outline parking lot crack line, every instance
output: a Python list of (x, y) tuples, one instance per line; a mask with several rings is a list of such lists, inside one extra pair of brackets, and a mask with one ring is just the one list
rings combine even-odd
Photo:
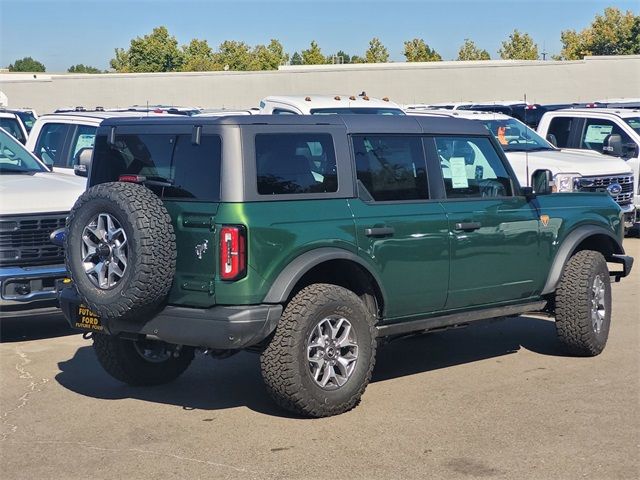
[(127, 448), (123, 449), (103, 447), (97, 446), (84, 442), (49, 440), (34, 440), (25, 442), (17, 441), (11, 441), (6, 443), (20, 445), (25, 444), (32, 445), (36, 444), (49, 445), (71, 445), (80, 447), (85, 449), (115, 453), (124, 453), (128, 452), (169, 458), (182, 461), (198, 463), (216, 467), (230, 469), (240, 473), (244, 473), (263, 476), (268, 474), (248, 470), (244, 468), (222, 463), (188, 457), (167, 453), (141, 449), (137, 448)]
[(14, 366), (19, 378), (25, 380), (29, 381), (26, 392), (17, 398), (18, 404), (13, 408), (0, 414), (0, 419), (5, 426), (8, 427), (8, 432), (3, 432), (0, 437), (3, 442), (10, 434), (14, 433), (18, 430), (18, 426), (9, 422), (10, 416), (25, 407), (26, 407), (33, 393), (40, 392), (49, 381), (47, 377), (36, 381), (31, 373), (26, 368), (31, 362), (26, 353), (17, 345), (15, 348), (15, 353), (19, 358), (19, 362)]

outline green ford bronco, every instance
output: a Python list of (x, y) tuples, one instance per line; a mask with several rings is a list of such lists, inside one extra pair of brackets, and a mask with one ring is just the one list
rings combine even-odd
[[(317, 417), (335, 415), (355, 407), (371, 377), (378, 345), (385, 339), (534, 311), (555, 316), (558, 336), (570, 353), (587, 356), (600, 354), (606, 344), (611, 320), (611, 280), (628, 275), (633, 259), (624, 255), (621, 209), (607, 193), (552, 194), (548, 171), (533, 172), (535, 190), (521, 187), (495, 138), (478, 122), (449, 118), (334, 115), (119, 119), (107, 120), (98, 128), (87, 190), (78, 200), (69, 217), (64, 239), (69, 277), (59, 290), (60, 304), (71, 326), (91, 333), (97, 359), (110, 375), (133, 386), (167, 383), (185, 371), (197, 350), (220, 358), (242, 350), (258, 351), (265, 386), (278, 404), (298, 414)], [(608, 270), (607, 262), (618, 264), (614, 272)]]

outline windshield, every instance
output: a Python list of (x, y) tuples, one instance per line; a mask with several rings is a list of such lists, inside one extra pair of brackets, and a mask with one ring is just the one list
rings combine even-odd
[(23, 173), (28, 173), (47, 172), (46, 168), (42, 165), (18, 142), (4, 130), (0, 129), (0, 174)]
[(0, 118), (0, 128), (2, 128), (9, 133), (14, 137), (24, 144), (26, 139), (20, 126), (19, 121), (14, 117), (10, 118), (6, 118), (2, 117), (4, 118)]
[(309, 112), (313, 115), (332, 114), (365, 114), (388, 115), (406, 115), (402, 110), (394, 108), (384, 108), (362, 107), (343, 107), (341, 108), (323, 108), (313, 109)]
[(640, 134), (640, 117), (629, 117), (631, 118), (626, 118), (624, 119), (627, 124), (637, 133)]
[(499, 120), (487, 120), (483, 122), (486, 127), (496, 138), (505, 152), (516, 151), (529, 151), (552, 150), (554, 149), (547, 141), (540, 137), (537, 133), (520, 122), (513, 119), (501, 119)]

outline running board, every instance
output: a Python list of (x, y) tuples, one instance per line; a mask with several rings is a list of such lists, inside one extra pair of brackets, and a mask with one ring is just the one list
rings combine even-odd
[(472, 322), (494, 318), (518, 315), (523, 313), (542, 310), (545, 306), (547, 302), (543, 300), (524, 304), (504, 306), (486, 309), (470, 311), (439, 316), (423, 319), (377, 326), (377, 337), (383, 337), (422, 331), (426, 331), (450, 327), (462, 326)]

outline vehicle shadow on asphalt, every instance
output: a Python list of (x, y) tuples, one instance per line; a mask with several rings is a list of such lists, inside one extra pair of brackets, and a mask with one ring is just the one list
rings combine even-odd
[[(73, 358), (59, 363), (60, 372), (56, 377), (56, 381), (65, 388), (84, 396), (109, 400), (131, 398), (152, 402), (179, 406), (186, 410), (216, 410), (245, 406), (250, 409), (268, 415), (284, 417), (296, 417), (276, 407), (270, 399), (261, 380), (258, 355), (244, 352), (224, 360), (212, 360), (198, 355), (186, 373), (171, 384), (154, 387), (130, 387), (111, 378), (99, 365), (92, 348), (88, 345), (77, 350)], [(557, 339), (553, 321), (530, 317), (517, 317), (490, 324), (400, 339), (389, 343), (379, 350), (372, 383), (435, 370), (515, 353), (522, 348), (544, 355), (565, 356)]]
[(0, 343), (29, 341), (78, 334), (78, 331), (71, 328), (60, 311), (56, 310), (49, 312), (37, 313), (26, 315), (6, 316), (0, 317)]

